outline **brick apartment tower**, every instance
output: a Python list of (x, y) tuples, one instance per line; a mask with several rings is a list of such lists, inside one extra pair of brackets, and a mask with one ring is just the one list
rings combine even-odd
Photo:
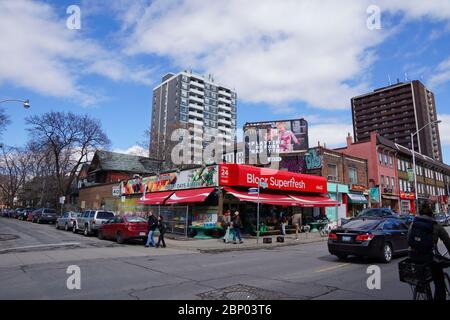
[(181, 128), (189, 129), (191, 137), (191, 151), (202, 150), (216, 137), (222, 137), (224, 146), (234, 143), (236, 126), (236, 92), (228, 87), (215, 83), (211, 76), (205, 77), (185, 71), (177, 74), (169, 73), (162, 78), (162, 83), (153, 89), (152, 112), (150, 139), (150, 156), (157, 159), (164, 160), (166, 169), (175, 167), (172, 162), (170, 156), (173, 146), (178, 143), (170, 141), (173, 130)]
[[(434, 94), (429, 90), (418, 80), (415, 80), (410, 82), (400, 83), (374, 90), (373, 92), (351, 98), (353, 124), (355, 141), (357, 142), (369, 139), (371, 131), (377, 131), (379, 135), (396, 143), (404, 146), (410, 149), (412, 148), (410, 135), (431, 121), (436, 121), (437, 117)], [(438, 125), (430, 125), (422, 130), (414, 139), (414, 147), (416, 151), (438, 161), (442, 161), (442, 153)]]

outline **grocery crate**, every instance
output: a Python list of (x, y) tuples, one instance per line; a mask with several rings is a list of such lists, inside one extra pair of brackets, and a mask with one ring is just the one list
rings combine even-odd
[(400, 281), (415, 285), (431, 282), (432, 280), (431, 270), (429, 264), (423, 263), (414, 263), (408, 258), (399, 263), (399, 273)]

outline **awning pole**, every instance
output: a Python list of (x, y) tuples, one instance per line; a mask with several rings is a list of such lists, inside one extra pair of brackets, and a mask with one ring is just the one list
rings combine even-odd
[(186, 210), (185, 225), (185, 238), (189, 237), (188, 236), (188, 216), (189, 206), (186, 206)]

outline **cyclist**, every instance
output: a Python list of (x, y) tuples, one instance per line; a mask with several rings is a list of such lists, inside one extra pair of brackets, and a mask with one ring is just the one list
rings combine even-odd
[(449, 260), (444, 258), (437, 253), (437, 244), (440, 238), (442, 240), (448, 251), (450, 251), (450, 238), (446, 230), (434, 219), (432, 210), (428, 202), (424, 202), (419, 211), (420, 215), (416, 216), (408, 231), (409, 257), (413, 263), (428, 263), (430, 264), (433, 281), (435, 285), (435, 289), (434, 300), (446, 300), (446, 289), (443, 269), (449, 266)]

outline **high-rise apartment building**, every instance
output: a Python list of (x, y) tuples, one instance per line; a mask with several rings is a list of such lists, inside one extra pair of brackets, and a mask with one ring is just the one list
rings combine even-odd
[(212, 141), (219, 137), (223, 140), (222, 145), (229, 145), (235, 142), (236, 118), (236, 103), (237, 99), (236, 92), (230, 88), (214, 82), (211, 76), (205, 77), (185, 71), (177, 74), (169, 73), (162, 78), (162, 83), (153, 89), (150, 147), (150, 155), (154, 158), (164, 160), (169, 167), (172, 162), (170, 156), (174, 143), (171, 139), (172, 132), (176, 129), (184, 128), (189, 130), (191, 142), (190, 146), (192, 153), (196, 150), (201, 151)]
[[(377, 131), (379, 135), (407, 148), (411, 149), (411, 132), (414, 133), (421, 128), (430, 122), (437, 120), (437, 116), (434, 95), (430, 90), (428, 90), (418, 79), (410, 82), (400, 83), (377, 89), (372, 92), (351, 98), (354, 134), (356, 142), (370, 139), (370, 131)], [(438, 161), (442, 161), (442, 153), (438, 125), (434, 124), (423, 129), (414, 139), (414, 147), (416, 151)]]

